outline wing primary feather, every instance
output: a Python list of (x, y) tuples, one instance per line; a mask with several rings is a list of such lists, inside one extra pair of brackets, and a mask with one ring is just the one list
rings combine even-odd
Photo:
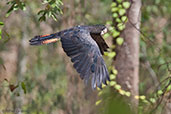
[(85, 65), (88, 61), (86, 61), (87, 56), (85, 54), (80, 62), (79, 67), (78, 65), (78, 70), (79, 70), (82, 75), (84, 73), (82, 71)]
[[(82, 55), (82, 58), (79, 58), (80, 60), (79, 62), (77, 62), (78, 64), (77, 65), (75, 64), (74, 67), (77, 70), (77, 72), (79, 72), (80, 74), (82, 74), (81, 69), (84, 64), (85, 63), (86, 55), (84, 54)], [(75, 65), (76, 65), (76, 66)]]
[(105, 65), (106, 78), (109, 82), (110, 80), (109, 75), (107, 69)]
[(89, 63), (88, 63), (86, 68), (87, 68), (85, 72), (83, 72), (84, 80), (85, 80), (85, 84), (87, 84), (89, 79), (90, 79), (90, 76), (92, 76), (92, 72), (90, 71), (92, 63), (92, 59), (93, 58), (89, 57)]
[(90, 78), (92, 75), (90, 71), (89, 70), (86, 74), (85, 76), (84, 74), (84, 82), (87, 86), (89, 79), (90, 81)]
[[(77, 67), (78, 67), (80, 63), (80, 59), (75, 59), (78, 61), (74, 63), (74, 67), (77, 71), (77, 72), (81, 73), (79, 72)], [(82, 58), (83, 57), (82, 53), (80, 56), (77, 56), (78, 58)]]
[(84, 72), (81, 74), (85, 77), (83, 78), (87, 78), (90, 74), (90, 69), (91, 63), (89, 62), (87, 62), (87, 64), (85, 68), (86, 68)]
[(82, 67), (80, 71), (81, 71), (82, 74), (81, 74), (84, 78), (85, 72), (86, 74), (86, 69), (88, 69), (88, 64), (90, 64), (89, 61), (89, 59), (87, 55), (86, 54), (85, 62)]
[(92, 80), (90, 81), (92, 81), (91, 85), (94, 90), (96, 87), (96, 77), (94, 72), (92, 75)]
[(102, 80), (105, 85), (107, 85), (106, 80), (106, 73), (104, 65), (102, 69), (104, 70), (102, 70), (103, 72), (103, 76)]
[(102, 89), (100, 79), (100, 75), (101, 77), (100, 72), (100, 67), (97, 67), (96, 76), (96, 80), (97, 86), (101, 89)]
[(99, 69), (99, 73), (100, 77), (99, 75), (100, 80), (99, 78), (100, 82), (101, 85), (100, 86), (102, 90), (102, 81), (103, 75), (102, 71), (102, 67), (101, 65)]

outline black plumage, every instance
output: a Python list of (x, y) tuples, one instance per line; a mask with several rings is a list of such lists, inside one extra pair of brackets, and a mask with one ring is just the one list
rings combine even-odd
[(95, 25), (91, 26), (78, 26), (68, 29), (58, 32), (54, 34), (44, 35), (40, 36), (36, 36), (30, 40), (30, 45), (38, 45), (50, 43), (55, 42), (60, 39), (62, 44), (62, 48), (71, 59), (73, 63), (73, 65), (76, 70), (80, 75), (81, 79), (82, 79), (87, 83), (91, 78), (91, 84), (93, 89), (97, 87), (101, 88), (102, 84), (102, 83), (106, 84), (106, 81), (109, 80), (109, 74), (106, 66), (102, 56), (104, 53), (104, 51), (107, 51), (108, 46), (102, 37), (101, 34), (105, 33), (107, 29), (104, 25)]

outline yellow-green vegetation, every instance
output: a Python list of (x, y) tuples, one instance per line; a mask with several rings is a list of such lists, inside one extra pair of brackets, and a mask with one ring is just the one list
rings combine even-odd
[[(105, 54), (106, 57), (107, 55), (108, 59), (112, 59), (110, 61), (115, 57), (117, 53), (114, 50), (116, 46), (116, 45), (120, 46), (123, 44), (124, 40), (122, 37), (120, 37), (121, 32), (125, 29), (125, 25), (128, 20), (128, 18), (126, 14), (128, 10), (131, 5), (128, 1), (116, 0), (116, 2), (113, 2), (111, 5), (112, 20), (106, 22), (108, 23), (106, 23), (109, 27), (109, 33), (108, 33), (104, 35), (105, 39), (112, 36), (112, 38), (116, 40), (116, 44), (111, 46), (111, 50), (110, 48), (108, 53), (107, 51)], [(140, 113), (144, 113), (142, 112), (147, 111), (147, 113), (151, 111), (151, 112), (157, 107), (160, 102), (161, 99), (171, 91), (171, 78), (169, 73), (168, 72), (170, 71), (165, 71), (167, 72), (165, 75), (167, 80), (163, 79), (167, 82), (166, 83), (162, 83), (159, 85), (161, 88), (149, 95), (143, 95), (140, 91), (140, 95), (132, 96), (136, 99), (139, 100), (139, 105)], [(111, 81), (109, 83), (108, 87), (104, 86), (104, 87), (102, 90), (98, 89), (99, 91), (98, 95), (101, 96), (97, 102), (96, 101), (96, 105), (105, 104), (108, 99), (107, 100), (106, 93), (108, 93), (110, 91), (116, 91), (112, 94), (117, 94), (118, 92), (121, 96), (130, 97), (131, 97), (131, 92), (123, 90), (121, 86), (116, 82), (117, 72), (112, 63), (110, 67), (109, 65), (110, 77)], [(147, 12), (151, 12), (149, 10), (157, 12), (155, 11), (157, 6), (153, 5), (154, 9), (152, 8), (147, 9)], [(159, 58), (162, 64), (164, 61), (164, 59), (167, 61), (169, 56), (167, 56), (164, 58)], [(143, 18), (148, 18), (145, 16), (144, 15), (142, 20), (146, 20)], [(143, 40), (139, 43), (141, 44), (143, 43), (144, 45), (144, 41)], [(144, 40), (144, 36), (142, 35), (141, 36)], [(151, 105), (155, 106), (152, 109)], [(170, 66), (168, 62), (168, 67)], [(145, 109), (146, 107), (148, 109), (146, 110)], [(155, 56), (150, 55), (153, 57)], [(148, 40), (148, 38), (145, 39)], [(164, 67), (166, 68), (165, 70), (168, 68)]]

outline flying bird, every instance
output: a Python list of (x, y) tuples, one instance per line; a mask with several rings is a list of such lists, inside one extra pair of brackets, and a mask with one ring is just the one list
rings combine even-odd
[(59, 40), (61, 41), (64, 52), (70, 57), (72, 62), (73, 62), (73, 66), (80, 75), (81, 79), (82, 79), (87, 83), (90, 79), (91, 81), (91, 85), (94, 90), (97, 87), (102, 88), (102, 83), (107, 85), (107, 80), (110, 81), (109, 74), (106, 65), (102, 56), (104, 53), (104, 51), (107, 51), (108, 46), (102, 37), (102, 35), (106, 33), (107, 32), (107, 28), (103, 25), (94, 25), (88, 26), (84, 25), (80, 25), (72, 28), (67, 29), (53, 34), (51, 34), (36, 36), (30, 40), (29, 39), (30, 45), (39, 45), (51, 43), (56, 42)]

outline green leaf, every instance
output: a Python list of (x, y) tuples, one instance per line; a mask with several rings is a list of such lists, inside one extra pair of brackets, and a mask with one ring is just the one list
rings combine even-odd
[(130, 97), (131, 93), (129, 92), (125, 92), (125, 95), (129, 97)]
[(114, 18), (118, 17), (118, 14), (117, 13), (113, 13), (112, 17)]
[(7, 18), (13, 10), (14, 8), (14, 6), (15, 4), (13, 4), (7, 12), (6, 15)]
[(121, 3), (120, 5), (119, 3), (118, 8), (121, 9), (122, 7)]
[(116, 22), (120, 23), (121, 22), (120, 18), (116, 18)]
[(96, 105), (95, 103), (96, 106), (100, 104), (102, 101), (103, 100), (100, 100), (96, 101)]
[(166, 91), (170, 91), (171, 89), (171, 85), (169, 85), (166, 90)]
[(40, 10), (37, 14), (39, 15), (45, 12), (45, 10)]
[(154, 103), (157, 101), (153, 98), (150, 98), (150, 100), (153, 104)]
[(119, 32), (115, 30), (112, 35), (114, 38), (115, 38), (120, 35), (120, 32)]
[(47, 16), (43, 15), (39, 18), (40, 23), (42, 21), (46, 21), (46, 17)]
[(123, 23), (119, 23), (117, 26), (120, 31), (124, 30), (125, 28), (125, 24)]
[(122, 22), (125, 22), (127, 20), (127, 16), (122, 16), (121, 18)]
[(22, 10), (26, 10), (25, 3), (24, 2), (20, 2), (18, 3), (17, 3), (20, 9)]
[(115, 85), (115, 89), (119, 90), (120, 88), (121, 90), (121, 86), (117, 84)]
[(11, 6), (8, 11), (7, 10), (6, 17), (8, 17), (9, 16), (11, 12), (19, 9), (23, 10), (27, 10), (26, 9), (25, 3), (20, 1), (21, 0), (16, 0), (12, 1), (6, 3), (9, 5), (11, 5)]
[(0, 21), (0, 24), (1, 26), (5, 24), (4, 23)]
[(145, 99), (141, 101), (145, 102), (143, 103), (149, 104), (149, 101)]
[(111, 7), (115, 7), (117, 5), (114, 1), (111, 5)]
[(14, 9), (14, 11), (19, 9), (19, 8), (18, 4), (14, 4), (13, 11)]
[(102, 83), (102, 88), (105, 88), (106, 86), (106, 85)]
[(109, 29), (110, 32), (112, 32), (116, 29), (115, 28), (110, 26)]
[(141, 96), (140, 97), (141, 100), (143, 100), (147, 98), (143, 95)]
[(118, 73), (118, 71), (114, 68), (113, 67), (112, 72), (113, 74), (117, 75)]
[(57, 18), (55, 14), (53, 12), (51, 16), (56, 22), (57, 20)]
[(110, 86), (113, 86), (117, 83), (115, 81), (110, 81)]
[(119, 15), (121, 16), (125, 14), (126, 12), (126, 10), (124, 9), (119, 9)]
[(101, 96), (103, 93), (103, 91), (99, 91), (98, 94), (98, 96)]
[(60, 6), (63, 5), (62, 1), (60, 0), (44, 0), (43, 3), (44, 4), (46, 4), (46, 8), (45, 9), (38, 12), (38, 15), (41, 15), (39, 19), (39, 21), (46, 21), (46, 18), (47, 16), (52, 18), (53, 20), (57, 21), (57, 15), (59, 14), (63, 14), (62, 10), (61, 10)]
[(117, 77), (113, 74), (110, 74), (110, 79), (112, 80), (116, 78)]
[(51, 0), (49, 3), (50, 5), (55, 4), (56, 1), (55, 0)]
[(120, 37), (116, 39), (116, 41), (118, 45), (122, 45), (124, 41), (124, 39)]
[(112, 8), (111, 11), (113, 12), (117, 12), (119, 10), (116, 6), (115, 8)]
[(127, 2), (123, 2), (122, 4), (124, 8), (128, 9), (130, 7), (130, 3), (126, 1)]
[(119, 3), (121, 3), (123, 1), (121, 0), (115, 0)]
[(162, 89), (161, 91), (160, 89), (157, 93), (158, 95), (162, 95), (163, 93)]
[(119, 92), (121, 95), (125, 95), (125, 91), (120, 89), (119, 88)]
[(139, 96), (137, 95), (133, 97), (136, 99), (139, 99)]
[(112, 58), (117, 55), (116, 54), (115, 52), (108, 52), (107, 55), (108, 57)]
[(21, 82), (21, 86), (25, 94), (26, 94), (26, 87), (24, 82)]

